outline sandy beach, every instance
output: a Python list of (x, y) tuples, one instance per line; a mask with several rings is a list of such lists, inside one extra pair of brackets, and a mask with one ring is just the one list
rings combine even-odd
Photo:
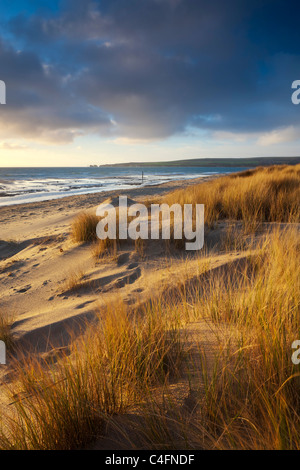
[[(8, 400), (1, 392), (10, 380), (10, 364), (24, 355), (33, 355), (47, 360), (61, 350), (65, 351), (96, 317), (98, 313), (108, 305), (120, 302), (134, 308), (145, 304), (150, 300), (162, 298), (168, 292), (176, 298), (176, 286), (184, 279), (193, 280), (199, 268), (198, 256), (190, 256), (187, 264), (187, 256), (182, 251), (166, 252), (164, 243), (155, 241), (149, 242), (146, 252), (141, 256), (130, 243), (122, 247), (116, 257), (96, 260), (90, 243), (74, 243), (70, 236), (72, 221), (82, 212), (95, 213), (99, 204), (122, 194), (136, 202), (149, 202), (175, 190), (181, 189), (214, 179), (209, 177), (190, 180), (180, 180), (159, 185), (133, 189), (121, 192), (117, 191), (67, 197), (62, 199), (10, 206), (0, 208), (1, 239), (0, 244), (0, 310), (11, 318), (11, 329), (14, 339), (14, 349), (7, 359), (8, 366), (1, 369), (0, 401), (5, 408)], [(209, 352), (216, 346), (214, 335), (206, 322), (193, 325), (191, 332), (206, 338)], [(211, 262), (212, 269), (225, 267), (229, 260), (227, 255), (218, 254)], [(180, 396), (186, 396), (185, 386), (180, 383), (179, 392)], [(112, 445), (104, 440), (99, 446)], [(214, 242), (220, 238), (218, 234), (213, 237)], [(235, 259), (245, 258), (243, 254)], [(71, 285), (78, 282), (78, 286)]]
[[(1, 309), (8, 312), (14, 317), (13, 330), (18, 341), (25, 341), (35, 349), (42, 351), (58, 345), (73, 321), (89, 317), (97, 307), (119, 296), (127, 302), (142, 301), (161, 285), (161, 280), (171, 279), (174, 273), (180, 277), (179, 259), (170, 269), (170, 259), (166, 259), (163, 245), (154, 242), (143, 260), (139, 260), (132, 247), (127, 247), (119, 253), (119, 260), (110, 262), (102, 261), (95, 262), (91, 254), (91, 247), (87, 244), (74, 244), (70, 238), (70, 226), (76, 215), (84, 211), (95, 213), (97, 206), (106, 199), (118, 196), (121, 192), (114, 191), (102, 193), (68, 197), (61, 199), (0, 208), (1, 237), (0, 246), (0, 285)], [(124, 191), (120, 194), (139, 202), (147, 201), (161, 196), (169, 192), (199, 183), (201, 178), (190, 181), (177, 181), (160, 185)], [(69, 278), (80, 273), (84, 276), (83, 286), (76, 293), (68, 292), (67, 283)]]
[[(272, 237), (277, 240), (290, 228), (293, 244), (297, 243), (296, 231), (300, 228), (298, 223), (287, 223), (282, 217), (257, 225), (254, 212), (255, 229), (245, 226), (244, 221), (224, 217), (205, 228), (205, 247), (198, 252), (187, 252), (161, 240), (148, 240), (144, 247), (129, 241), (121, 244), (116, 251), (104, 256), (95, 255), (95, 243), (76, 243), (71, 235), (73, 221), (82, 213), (95, 215), (97, 206), (104, 201), (113, 202), (120, 195), (126, 195), (131, 202), (149, 203), (164, 200), (170, 203), (177, 201), (181, 204), (189, 197), (210, 197), (200, 188), (213, 188), (217, 195), (220, 180), (220, 189), (227, 185), (230, 191), (245, 190), (248, 179), (260, 183), (260, 177), (269, 178), (270, 171), (262, 169), (232, 176), (187, 180), (128, 190), (68, 197), (60, 199), (0, 208), (1, 239), (0, 244), (0, 311), (10, 318), (10, 334), (13, 339), (13, 347), (8, 351), (7, 365), (1, 368), (0, 405), (10, 415), (11, 405), (27, 397), (15, 380), (15, 366), (22, 368), (22, 361), (42, 361), (46, 364), (56, 363), (60, 355), (67, 361), (74, 345), (108, 311), (112, 311), (111, 327), (117, 331), (122, 327), (122, 315), (128, 315), (135, 322), (150, 315), (159, 315), (158, 326), (163, 329), (170, 313), (184, 347), (184, 355), (188, 357), (187, 363), (167, 387), (182, 421), (188, 420), (187, 408), (193, 410), (198, 399), (203, 400), (206, 380), (213, 380), (213, 372), (219, 365), (219, 358), (227, 349), (234, 353), (224, 371), (230, 370), (237, 346), (244, 328), (243, 317), (247, 309), (240, 310), (238, 303), (240, 292), (252, 291), (257, 265), (263, 277), (264, 264), (259, 263), (261, 250), (269, 250), (268, 245)], [(145, 425), (143, 412), (135, 410), (138, 402), (133, 401), (126, 412), (109, 420), (105, 433), (100, 439), (87, 438), (88, 447), (99, 449), (119, 449), (142, 448), (146, 445), (140, 434)], [(152, 391), (159, 407), (163, 405), (164, 388), (156, 385)], [(230, 322), (227, 310), (237, 309), (239, 318), (238, 322)], [(280, 172), (274, 167), (275, 178), (285, 178), (285, 172), (295, 172), (287, 167)], [(205, 380), (199, 354), (201, 348), (207, 369)], [(7, 394), (7, 385), (13, 388), (13, 393)], [(292, 215), (294, 201), (293, 197), (290, 202)], [(252, 327), (247, 334), (252, 341)], [(168, 326), (163, 335), (170, 335)], [(222, 300), (228, 293), (230, 301)], [(261, 191), (256, 191), (257, 197), (262, 197)], [(206, 215), (209, 220), (209, 201)], [(96, 343), (91, 342), (92, 348), (96, 348)], [(119, 354), (117, 345), (114, 354)], [(266, 259), (273, 259), (269, 253)], [(118, 361), (118, 367), (125, 365)], [(36, 384), (32, 390), (37, 393)]]

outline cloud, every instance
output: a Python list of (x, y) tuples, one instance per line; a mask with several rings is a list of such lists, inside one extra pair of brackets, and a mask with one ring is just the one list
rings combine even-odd
[(0, 144), (0, 149), (3, 150), (26, 150), (28, 147), (29, 146), (16, 144), (14, 143), (7, 142), (3, 142), (1, 143)]
[(42, 141), (55, 141), (68, 144), (73, 138), (86, 132), (97, 132), (106, 134), (112, 126), (110, 117), (98, 108), (93, 106), (79, 96), (75, 96), (68, 78), (54, 65), (45, 66), (38, 54), (32, 51), (17, 51), (11, 46), (2, 41), (0, 47), (1, 77), (6, 83), (7, 104), (0, 107), (0, 137), (5, 138), (23, 137), (28, 138), (35, 138)]
[(264, 134), (258, 139), (257, 144), (264, 146), (268, 146), (281, 143), (290, 142), (296, 141), (300, 139), (300, 128), (295, 128), (294, 126), (290, 126), (282, 129), (277, 129), (270, 132)]
[[(20, 14), (11, 17), (7, 25), (6, 35), (0, 46), (1, 78), (7, 83), (7, 106), (0, 108), (1, 136), (12, 137), (20, 136), (44, 141), (67, 143), (79, 136), (93, 134), (134, 141), (160, 139), (183, 133), (191, 127), (211, 133), (218, 139), (230, 136), (236, 141), (244, 141), (251, 134), (262, 134), (260, 144), (282, 138), (275, 129), (288, 128), (299, 123), (299, 110), (291, 104), (291, 82), (298, 78), (300, 54), (295, 45), (295, 40), (300, 40), (299, 30), (294, 21), (300, 6), (296, 6), (292, 16), (284, 13), (287, 9), (284, 2), (261, 1), (221, 0), (189, 2), (181, 0), (86, 0), (63, 0), (60, 8), (48, 13)], [(271, 6), (273, 14), (269, 16)]]
[(251, 139), (254, 139), (255, 137), (253, 134), (249, 133), (244, 133), (238, 132), (238, 133), (227, 131), (214, 131), (213, 136), (216, 140), (225, 142), (227, 141), (241, 143), (245, 142)]

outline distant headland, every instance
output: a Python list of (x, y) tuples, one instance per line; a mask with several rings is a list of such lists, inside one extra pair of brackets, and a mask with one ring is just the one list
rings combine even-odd
[(179, 160), (159, 162), (134, 162), (99, 165), (90, 165), (90, 167), (105, 167), (109, 166), (114, 167), (165, 167), (163, 166), (172, 167), (244, 167), (252, 167), (284, 164), (291, 165), (295, 165), (300, 163), (300, 156), (294, 157), (286, 157), (268, 157), (234, 158), (200, 158), (183, 160)]

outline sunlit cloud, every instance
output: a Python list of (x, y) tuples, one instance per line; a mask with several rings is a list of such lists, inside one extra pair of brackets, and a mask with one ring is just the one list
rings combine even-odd
[[(181, 146), (195, 147), (197, 138), (198, 149), (215, 155), (225, 145), (261, 154), (264, 150), (282, 143), (297, 143), (300, 124), (299, 109), (291, 104), (291, 83), (298, 78), (300, 54), (295, 44), (299, 44), (300, 34), (295, 22), (299, 5), (290, 16), (283, 1), (274, 3), (268, 0), (263, 5), (257, 0), (250, 3), (235, 0), (206, 2), (189, 2), (177, 0), (127, 0), (126, 4), (120, 0), (65, 0), (61, 2), (46, 2), (43, 11), (33, 8), (28, 12), (14, 8), (9, 15), (7, 7), (0, 39), (1, 78), (7, 84), (7, 104), (0, 107), (0, 138), (4, 141), (22, 139), (45, 145), (70, 146), (81, 138), (90, 137), (95, 147), (109, 141), (114, 148), (145, 145), (157, 142), (168, 145), (171, 139), (177, 139)], [(170, 144), (169, 150), (170, 156), (175, 147)], [(269, 16), (270, 6), (273, 14)]]
[(24, 150), (28, 148), (28, 146), (24, 145), (17, 144), (9, 142), (1, 142), (0, 145), (0, 150)]
[(264, 146), (268, 146), (281, 143), (297, 141), (300, 140), (300, 127), (297, 128), (293, 126), (289, 126), (289, 127), (281, 129), (277, 129), (267, 133), (263, 134), (258, 140), (258, 144)]

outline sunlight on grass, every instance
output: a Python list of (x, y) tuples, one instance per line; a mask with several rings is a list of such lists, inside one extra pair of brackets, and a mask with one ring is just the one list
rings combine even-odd
[[(228, 220), (217, 251), (199, 253), (198, 269), (188, 270), (190, 259), (186, 260), (186, 273), (181, 272), (158, 299), (154, 295), (143, 304), (131, 307), (116, 301), (99, 310), (96, 321), (87, 326), (87, 330), (72, 343), (70, 354), (59, 357), (53, 363), (30, 356), (16, 364), (15, 380), (10, 386), (10, 412), (1, 414), (0, 447), (4, 449), (74, 449), (83, 448), (105, 435), (106, 424), (116, 416), (132, 410), (140, 417), (134, 424), (140, 448), (163, 449), (300, 449), (300, 368), (291, 361), (293, 341), (300, 338), (300, 240), (299, 233), (300, 169), (298, 165), (261, 168), (219, 178), (163, 197), (167, 203), (204, 203), (206, 222), (210, 226), (223, 219)], [(73, 224), (72, 233), (75, 241), (95, 241), (97, 218), (83, 213)], [(92, 245), (96, 258), (116, 251), (116, 245), (108, 241)], [(68, 278), (69, 288), (77, 289), (82, 281), (82, 272)], [(121, 436), (133, 446), (130, 429), (126, 428)], [(209, 344), (200, 326), (206, 325), (211, 335)], [(0, 322), (0, 339), (10, 327)], [(179, 398), (175, 393), (181, 383), (185, 394)], [(134, 249), (144, 255), (144, 247), (137, 242)], [(212, 259), (218, 255), (223, 264), (213, 265)], [(269, 224), (258, 234), (257, 229), (264, 221)], [(193, 342), (189, 336), (189, 327), (193, 327)]]

